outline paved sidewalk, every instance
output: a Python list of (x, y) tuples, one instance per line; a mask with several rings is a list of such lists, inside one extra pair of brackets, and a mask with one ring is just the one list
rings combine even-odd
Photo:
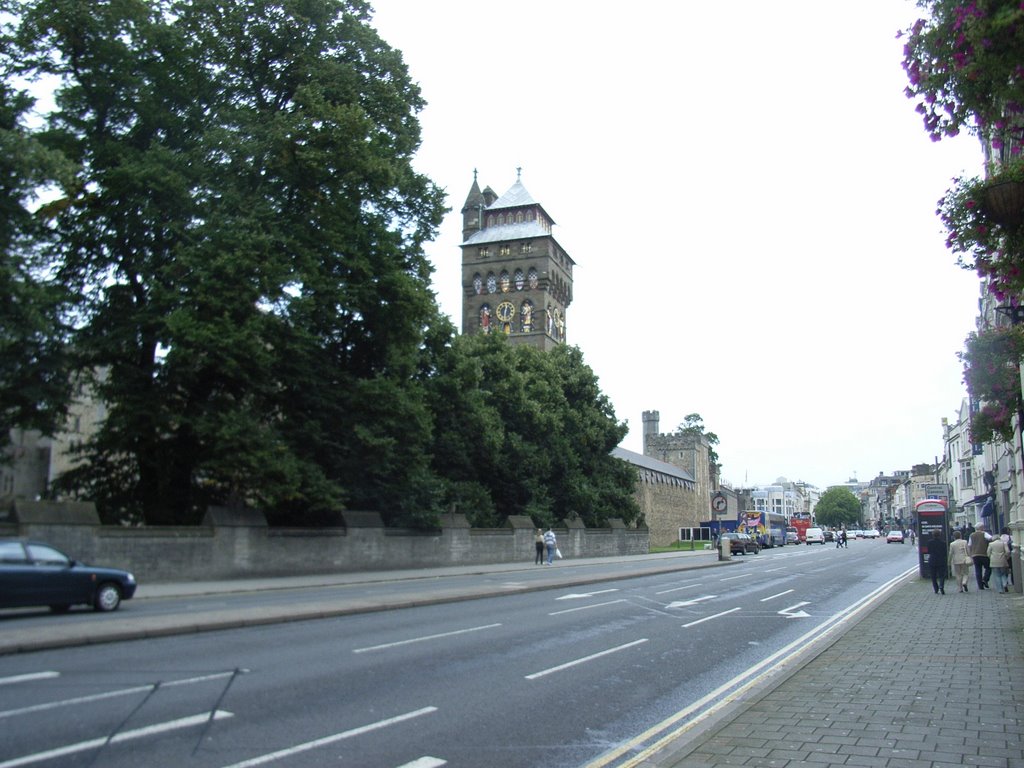
[(958, 594), (955, 586), (944, 595), (934, 595), (930, 582), (915, 577), (813, 658), (772, 688), (737, 704), (730, 713), (700, 735), (672, 745), (640, 764), (644, 768), (701, 768), (705, 766), (755, 766), (777, 768), (801, 766), (871, 766), (875, 768), (943, 768), (957, 766), (1024, 767), (1024, 599), (1016, 593), (998, 594), (991, 590)]

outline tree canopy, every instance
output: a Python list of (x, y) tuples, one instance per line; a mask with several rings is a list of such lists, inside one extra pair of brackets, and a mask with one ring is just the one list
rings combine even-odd
[(861, 519), (861, 504), (857, 497), (847, 488), (838, 487), (830, 489), (823, 494), (814, 509), (816, 522), (820, 525), (830, 527), (839, 527), (858, 523)]

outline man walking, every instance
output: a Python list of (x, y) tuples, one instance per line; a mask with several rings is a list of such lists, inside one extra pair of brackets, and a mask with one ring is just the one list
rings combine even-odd
[(547, 551), (547, 566), (552, 564), (557, 547), (557, 538), (550, 526), (543, 536)]
[(968, 549), (973, 561), (977, 583), (979, 590), (988, 589), (991, 572), (990, 561), (988, 555), (988, 547), (991, 536), (987, 533), (983, 524), (979, 524), (969, 538), (968, 543)]

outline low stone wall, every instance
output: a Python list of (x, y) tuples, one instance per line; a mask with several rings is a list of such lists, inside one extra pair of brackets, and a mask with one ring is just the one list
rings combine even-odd
[[(534, 527), (529, 517), (511, 517), (502, 529), (472, 529), (463, 515), (445, 515), (440, 529), (428, 532), (386, 528), (377, 513), (344, 512), (344, 527), (328, 529), (270, 529), (261, 513), (212, 508), (201, 526), (125, 528), (101, 525), (93, 504), (16, 501), (12, 513), (0, 519), (0, 536), (21, 536), (46, 542), (87, 563), (129, 569), (145, 582), (190, 581), (341, 572), (441, 567), (445, 566), (532, 561), (534, 557)], [(605, 529), (587, 529), (576, 519), (554, 529), (564, 558), (575, 558), (647, 554), (650, 540), (646, 529), (630, 529), (616, 519)]]

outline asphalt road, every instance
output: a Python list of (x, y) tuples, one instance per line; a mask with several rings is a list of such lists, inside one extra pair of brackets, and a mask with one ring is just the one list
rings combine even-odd
[[(886, 582), (915, 565), (913, 550), (877, 541), (855, 541), (844, 551), (828, 547), (789, 547), (743, 558), (725, 567), (613, 580), (573, 587), (520, 592), (522, 580), (552, 578), (541, 569), (499, 578), (513, 595), (307, 621), (0, 657), (0, 768), (18, 765), (103, 766), (363, 766), (371, 768), (495, 767), (615, 765), (606, 756), (653, 726), (770, 672), (770, 659), (789, 648), (799, 648)], [(174, 611), (216, 601), (228, 607), (253, 595), (186, 598)], [(453, 584), (439, 579), (419, 586), (451, 591)], [(61, 623), (76, 616), (44, 617)]]

